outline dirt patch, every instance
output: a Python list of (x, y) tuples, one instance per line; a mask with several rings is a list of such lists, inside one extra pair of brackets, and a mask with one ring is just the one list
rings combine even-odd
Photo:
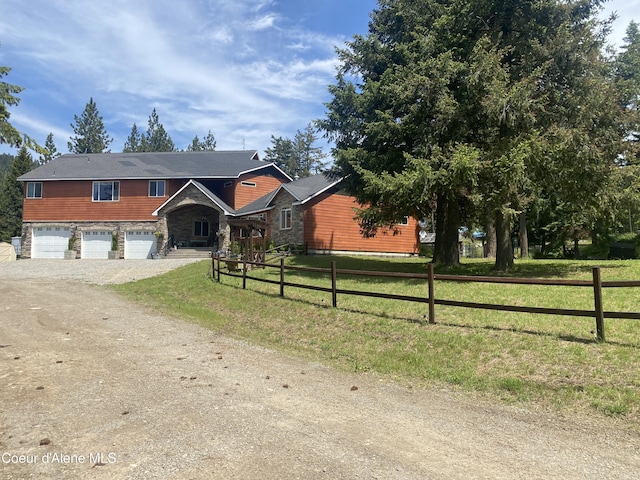
[(223, 337), (191, 324), (158, 315), (99, 287), (78, 281), (12, 278), (0, 281), (0, 479), (49, 478), (304, 479), (549, 478), (636, 478), (640, 467), (640, 435), (612, 423), (587, 419), (578, 420), (512, 407), (496, 406), (449, 391), (413, 389), (367, 374), (351, 375)]

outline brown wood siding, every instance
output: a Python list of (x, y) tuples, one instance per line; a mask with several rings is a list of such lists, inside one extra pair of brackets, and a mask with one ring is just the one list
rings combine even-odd
[(165, 185), (165, 197), (148, 197), (149, 180), (125, 180), (120, 182), (120, 200), (116, 202), (92, 202), (92, 181), (65, 181), (43, 182), (43, 199), (24, 199), (23, 220), (27, 222), (40, 221), (90, 221), (113, 220), (157, 220), (157, 217), (151, 216), (152, 212), (168, 199), (182, 185), (177, 182), (167, 181)]
[(309, 249), (344, 251), (379, 252), (396, 253), (418, 253), (418, 227), (416, 219), (410, 218), (407, 226), (397, 226), (400, 232), (397, 236), (388, 231), (379, 231), (374, 238), (365, 238), (361, 235), (359, 225), (354, 218), (356, 209), (361, 208), (353, 197), (340, 194), (325, 195), (305, 206), (304, 215), (304, 240)]
[[(235, 209), (239, 209), (265, 195), (277, 189), (285, 180), (276, 178), (270, 175), (264, 175), (246, 174), (234, 181), (233, 192), (233, 202), (229, 204)], [(256, 184), (256, 186), (243, 186), (241, 182), (251, 182)]]

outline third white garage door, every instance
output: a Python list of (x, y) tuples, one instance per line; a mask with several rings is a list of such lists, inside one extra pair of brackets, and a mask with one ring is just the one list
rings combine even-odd
[(111, 231), (85, 231), (82, 236), (81, 257), (83, 259), (107, 259), (109, 250), (111, 249), (112, 236)]
[(125, 259), (151, 259), (153, 254), (157, 253), (157, 239), (153, 232), (149, 231), (128, 231), (125, 235), (125, 244), (124, 255)]

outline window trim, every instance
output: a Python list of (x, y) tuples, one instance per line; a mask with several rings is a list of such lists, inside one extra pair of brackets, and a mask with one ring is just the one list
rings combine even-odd
[(280, 230), (288, 230), (292, 229), (292, 208), (288, 207), (280, 209)]
[[(41, 182), (27, 182), (26, 187), (26, 198), (29, 199), (42, 199), (43, 183)], [(30, 195), (30, 187), (33, 187), (33, 190)], [(38, 194), (38, 190), (37, 186), (39, 185), (39, 196)]]
[[(118, 202), (120, 199), (120, 181), (92, 181), (92, 202)], [(100, 199), (100, 188), (97, 192), (95, 187), (103, 184), (111, 184), (111, 199)], [(114, 197), (114, 190), (117, 193)]]
[[(166, 195), (166, 184), (165, 180), (149, 180), (148, 196), (154, 198), (158, 198), (165, 197)], [(158, 187), (161, 183), (162, 185), (162, 195), (158, 194)], [(155, 184), (155, 194), (152, 194), (152, 184)]]
[[(196, 237), (209, 237), (210, 235), (210, 224), (209, 220), (195, 220), (194, 222), (193, 235)], [(203, 225), (205, 225), (206, 224), (206, 234), (207, 235), (203, 234)], [(197, 227), (199, 223), (200, 225), (200, 234), (197, 233)]]

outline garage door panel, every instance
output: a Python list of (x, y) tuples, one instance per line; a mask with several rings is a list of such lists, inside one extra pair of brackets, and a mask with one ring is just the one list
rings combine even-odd
[(64, 252), (68, 247), (68, 243), (70, 236), (70, 229), (62, 227), (34, 227), (32, 231), (32, 239), (31, 258), (43, 258), (64, 259)]
[(147, 231), (129, 231), (125, 233), (125, 252), (124, 250), (125, 259), (151, 259), (153, 254), (157, 253), (157, 239), (153, 232)]
[(82, 237), (81, 259), (107, 259), (109, 250), (111, 249), (111, 243), (112, 237), (110, 231), (84, 231)]

